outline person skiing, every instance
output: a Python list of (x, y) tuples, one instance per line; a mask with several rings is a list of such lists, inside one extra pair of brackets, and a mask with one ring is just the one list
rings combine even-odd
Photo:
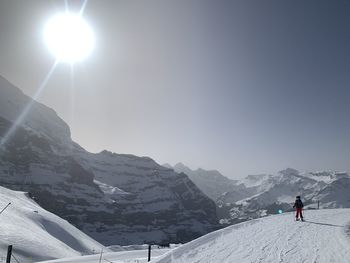
[(293, 208), (296, 208), (296, 221), (300, 220), (299, 219), (299, 215), (302, 222), (303, 220), (304, 222), (302, 211), (303, 206), (304, 206), (301, 200), (300, 196), (296, 196), (296, 198), (295, 202), (293, 206)]

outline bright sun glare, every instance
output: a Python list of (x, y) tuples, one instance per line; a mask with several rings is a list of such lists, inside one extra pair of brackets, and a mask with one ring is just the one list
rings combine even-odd
[(44, 36), (45, 42), (49, 49), (59, 62), (74, 63), (82, 60), (90, 54), (93, 49), (95, 44), (95, 40), (93, 32), (89, 25), (86, 22), (79, 14), (64, 13), (55, 16), (48, 21), (44, 29)]

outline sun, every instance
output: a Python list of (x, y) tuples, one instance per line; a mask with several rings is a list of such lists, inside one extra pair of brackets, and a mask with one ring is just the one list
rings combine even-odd
[(56, 58), (59, 62), (72, 63), (81, 61), (89, 55), (94, 48), (95, 44), (95, 37), (91, 28), (81, 15), (70, 13), (63, 13), (50, 18), (44, 28), (44, 39), (47, 46), (50, 51)]

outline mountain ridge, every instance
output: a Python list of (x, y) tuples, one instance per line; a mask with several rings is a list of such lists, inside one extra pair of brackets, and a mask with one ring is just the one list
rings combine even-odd
[[(350, 175), (346, 172), (328, 171), (306, 172), (301, 172), (292, 168), (287, 168), (278, 172), (277, 174), (267, 174), (249, 175), (240, 180), (231, 181), (228, 185), (225, 177), (212, 177), (213, 180), (207, 180), (203, 172), (197, 172), (204, 169), (192, 170), (181, 163), (173, 167), (176, 172), (189, 172), (189, 178), (206, 194), (216, 202), (218, 217), (222, 225), (237, 223), (248, 220), (278, 213), (278, 211), (293, 211), (292, 205), (296, 196), (301, 195), (306, 207), (313, 208), (321, 207), (322, 208), (350, 208), (350, 194), (348, 190), (350, 186)], [(212, 188), (215, 188), (215, 195), (212, 194)], [(210, 171), (206, 171), (207, 174), (212, 175)]]
[(77, 227), (104, 244), (119, 244), (124, 245), (150, 243), (183, 243), (216, 229), (218, 225), (214, 202), (202, 193), (185, 174), (178, 174), (169, 169), (164, 168), (148, 157), (139, 157), (132, 155), (117, 154), (106, 151), (99, 153), (90, 153), (71, 139), (69, 127), (55, 112), (44, 105), (32, 100), (17, 88), (0, 78), (0, 137), (4, 138), (22, 112), (30, 102), (31, 106), (21, 125), (18, 125), (8, 141), (0, 148), (0, 184), (14, 190), (21, 190), (29, 192), (41, 206), (67, 220)]

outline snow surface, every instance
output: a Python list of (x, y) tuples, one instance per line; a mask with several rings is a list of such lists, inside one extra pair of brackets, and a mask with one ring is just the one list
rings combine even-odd
[(43, 209), (23, 192), (13, 191), (0, 186), (0, 210), (11, 202), (11, 204), (0, 216), (0, 262), (5, 262), (7, 249), (8, 245), (13, 245), (13, 252), (18, 261), (22, 263), (43, 260), (67, 257), (80, 256), (83, 254), (92, 254), (93, 251), (97, 252), (104, 248), (105, 251), (111, 251), (64, 220), (53, 214)]
[(332, 262), (341, 263), (348, 263), (350, 259), (350, 209), (328, 209), (324, 210), (309, 210), (305, 211), (306, 222), (298, 222), (294, 221), (294, 214), (289, 213), (252, 220), (225, 228), (208, 234), (169, 252), (158, 259), (152, 260), (153, 263), (189, 263), (193, 262), (200, 263), (265, 262), (282, 262), (286, 263), (307, 262), (328, 263)]
[[(124, 251), (108, 253), (102, 253), (102, 258), (100, 254), (84, 256), (59, 259), (57, 260), (43, 261), (39, 263), (95, 263), (99, 262), (101, 257), (101, 262), (124, 263), (143, 263), (148, 261), (148, 250), (134, 250), (130, 251)], [(152, 258), (156, 258), (170, 251), (172, 249), (155, 249), (157, 250), (152, 250), (151, 255)]]

